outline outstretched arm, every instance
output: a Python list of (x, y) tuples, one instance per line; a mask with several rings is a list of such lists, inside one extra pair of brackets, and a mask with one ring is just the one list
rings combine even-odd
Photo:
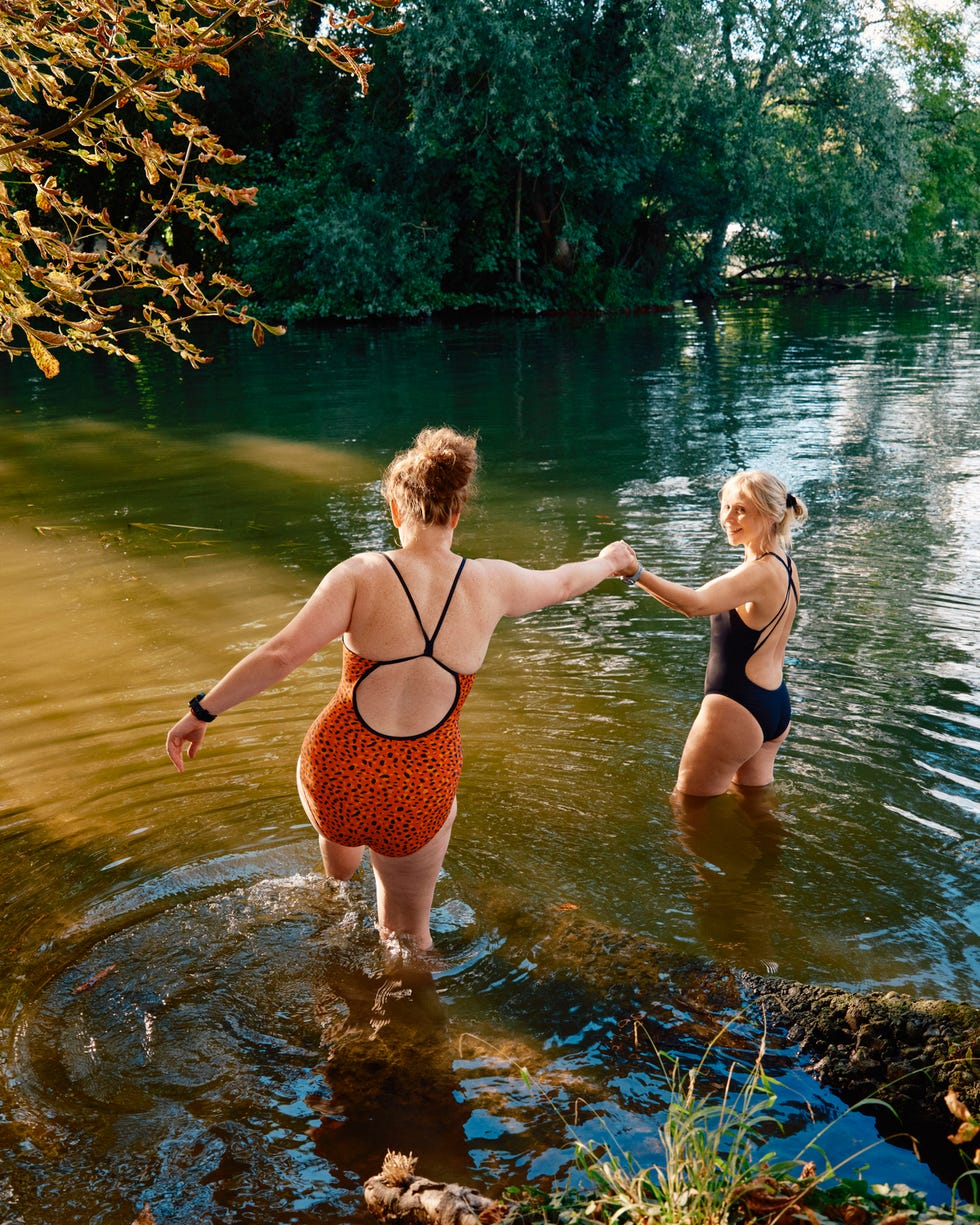
[[(352, 558), (331, 570), (301, 610), (285, 627), (234, 665), (201, 699), (200, 704), (209, 714), (215, 717), (281, 681), (325, 645), (340, 636), (348, 628), (356, 589), (357, 558)], [(191, 760), (195, 757), (203, 742), (208, 724), (189, 711), (169, 730), (166, 743), (167, 752), (178, 771), (184, 771), (184, 749)]]
[(689, 617), (708, 616), (740, 606), (764, 594), (767, 583), (767, 572), (753, 561), (749, 561), (697, 588), (692, 588), (667, 580), (645, 568), (636, 581), (638, 586), (662, 604)]
[(490, 569), (490, 580), (500, 603), (499, 616), (517, 617), (572, 598), (586, 592), (603, 580), (613, 577), (620, 571), (629, 567), (633, 559), (632, 551), (622, 540), (606, 546), (593, 558), (586, 561), (567, 563), (548, 570), (526, 569), (509, 562), (485, 560), (482, 564)]

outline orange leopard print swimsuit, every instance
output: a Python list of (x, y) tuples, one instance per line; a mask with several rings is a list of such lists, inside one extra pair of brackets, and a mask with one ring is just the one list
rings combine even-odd
[[(365, 845), (387, 857), (405, 857), (423, 848), (440, 829), (452, 810), (463, 761), (458, 719), (475, 677), (457, 673), (434, 657), (434, 645), (450, 606), (466, 560), (460, 563), (433, 635), (427, 635), (414, 600), (394, 561), (384, 553), (408, 599), (425, 641), (424, 652), (394, 660), (370, 661), (356, 654), (343, 642), (343, 670), (336, 694), (305, 735), (297, 767), (314, 827), (331, 842), (350, 847)], [(363, 681), (382, 668), (426, 658), (455, 680), (455, 698), (444, 716), (430, 729), (408, 737), (382, 734), (367, 724), (358, 707), (358, 690)]]

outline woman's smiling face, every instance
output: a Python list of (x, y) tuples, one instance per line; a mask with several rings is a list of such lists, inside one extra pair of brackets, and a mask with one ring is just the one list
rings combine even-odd
[(737, 486), (726, 487), (723, 491), (719, 516), (720, 522), (727, 535), (729, 544), (735, 547), (748, 546), (762, 546), (773, 530), (773, 520), (767, 515), (745, 496), (745, 492)]

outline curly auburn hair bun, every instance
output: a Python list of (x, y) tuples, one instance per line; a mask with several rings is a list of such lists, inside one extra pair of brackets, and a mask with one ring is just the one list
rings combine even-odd
[(382, 480), (381, 491), (386, 500), (396, 501), (403, 516), (425, 524), (445, 525), (461, 510), (473, 492), (475, 475), (478, 466), (476, 437), (463, 435), (449, 427), (425, 428), (417, 436), (411, 448), (397, 454), (388, 466)]

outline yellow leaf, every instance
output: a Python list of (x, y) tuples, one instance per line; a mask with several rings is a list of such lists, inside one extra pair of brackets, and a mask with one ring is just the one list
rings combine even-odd
[(252, 329), (252, 338), (253, 342), (256, 347), (261, 347), (264, 343), (265, 336), (264, 331), (261, 325), (258, 321), (255, 321)]
[(32, 328), (30, 335), (41, 343), (56, 347), (64, 343), (64, 337), (59, 333), (51, 332), (37, 328)]
[(60, 298), (78, 304), (84, 303), (84, 295), (78, 288), (74, 280), (69, 276), (59, 271), (53, 271), (46, 277), (46, 283)]
[(56, 359), (33, 334), (28, 333), (28, 340), (31, 353), (38, 367), (44, 376), (49, 379), (54, 377), (60, 372), (60, 364)]
[(961, 1122), (960, 1126), (955, 1134), (948, 1137), (951, 1142), (958, 1145), (967, 1143), (975, 1139), (980, 1131), (980, 1122), (970, 1120)]
[(200, 62), (210, 67), (221, 76), (229, 77), (229, 68), (227, 62), (224, 57), (210, 54), (200, 55)]
[(949, 1090), (945, 1096), (944, 1100), (947, 1107), (954, 1116), (962, 1122), (970, 1121), (971, 1116), (969, 1110), (959, 1099), (955, 1090)]

